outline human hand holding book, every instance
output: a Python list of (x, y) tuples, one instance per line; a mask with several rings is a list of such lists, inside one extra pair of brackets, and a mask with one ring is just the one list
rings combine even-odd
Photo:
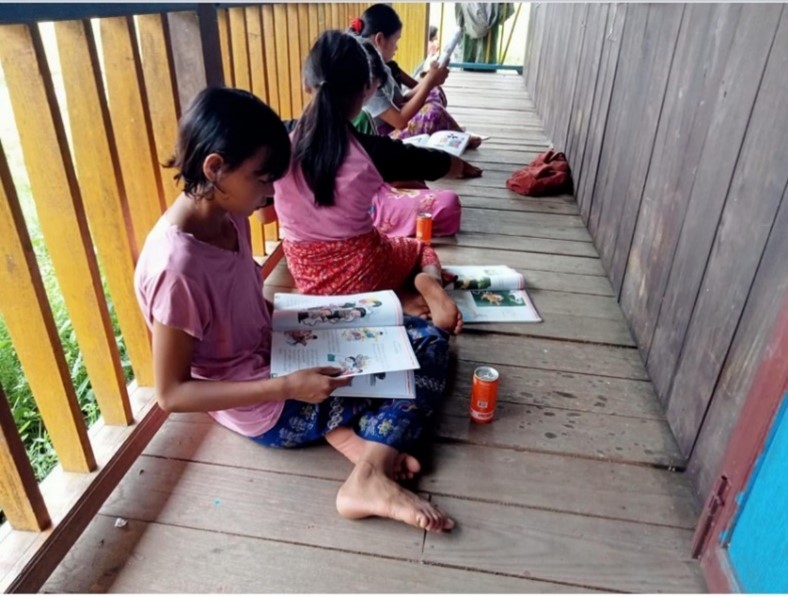
[(273, 331), (271, 362), (271, 377), (280, 377), (300, 370), (331, 366), (343, 378), (359, 377), (358, 383), (350, 381), (348, 386), (337, 389), (335, 395), (378, 397), (411, 398), (415, 396), (413, 370), (420, 367), (403, 324), (403, 313), (398, 299), (392, 291), (336, 296), (313, 296), (277, 293), (274, 298)]

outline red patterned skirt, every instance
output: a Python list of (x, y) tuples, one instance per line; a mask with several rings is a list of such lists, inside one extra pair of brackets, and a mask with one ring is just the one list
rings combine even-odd
[(433, 248), (413, 238), (401, 238), (387, 237), (374, 228), (371, 232), (347, 239), (334, 241), (307, 241), (295, 242), (283, 239), (283, 247), (289, 268), (299, 292), (304, 294), (327, 295), (348, 294), (381, 290), (396, 290), (402, 288), (414, 274), (429, 265), (441, 266), (438, 257)]

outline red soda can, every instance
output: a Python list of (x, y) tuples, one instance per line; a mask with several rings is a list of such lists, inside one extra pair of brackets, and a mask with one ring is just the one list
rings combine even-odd
[(431, 245), (432, 231), (432, 214), (428, 212), (418, 213), (416, 225), (416, 238), (428, 245)]
[(488, 366), (476, 367), (473, 377), (470, 405), (470, 417), (473, 422), (478, 423), (488, 423), (492, 421), (497, 402), (497, 397), (499, 382), (499, 374), (497, 370)]

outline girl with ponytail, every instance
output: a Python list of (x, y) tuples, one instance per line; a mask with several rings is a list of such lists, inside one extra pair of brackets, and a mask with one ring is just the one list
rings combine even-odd
[(275, 184), (276, 197), (275, 206), (284, 236), (283, 247), (291, 272), (300, 293), (334, 295), (389, 289), (399, 292), (406, 314), (431, 317), (435, 325), (450, 333), (458, 333), (462, 326), (459, 310), (443, 289), (440, 264), (434, 249), (415, 239), (388, 236), (376, 228), (371, 210), (382, 189), (387, 189), (386, 180), (428, 179), (438, 171), (459, 176), (476, 176), (480, 172), (472, 166), (443, 152), (405, 145), (385, 137), (364, 136), (356, 132), (349, 121), (358, 114), (370, 83), (370, 73), (367, 57), (357, 37), (337, 31), (327, 31), (319, 37), (309, 54), (304, 69), (304, 83), (314, 94), (293, 132), (293, 160), (286, 175)]

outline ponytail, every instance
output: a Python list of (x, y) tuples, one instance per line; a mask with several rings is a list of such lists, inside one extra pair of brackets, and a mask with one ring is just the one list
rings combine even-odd
[(312, 48), (304, 66), (304, 81), (313, 91), (314, 95), (304, 112), (295, 129), (294, 161), (300, 164), (306, 183), (315, 196), (315, 203), (319, 206), (330, 206), (334, 204), (335, 181), (339, 170), (347, 157), (349, 142), (349, 112), (369, 84), (370, 74), (367, 56), (357, 39), (353, 36), (339, 31), (327, 31), (320, 36)]

